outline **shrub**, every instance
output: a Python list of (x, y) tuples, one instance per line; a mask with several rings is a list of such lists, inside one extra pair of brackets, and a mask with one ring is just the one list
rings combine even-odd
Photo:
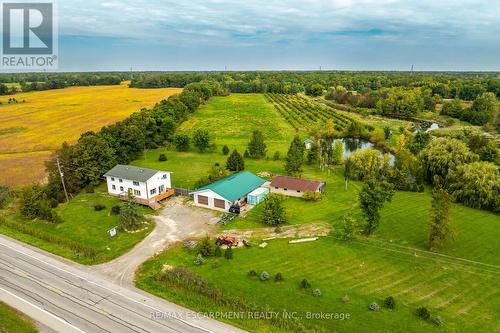
[(220, 246), (216, 246), (214, 252), (214, 256), (216, 257), (220, 257), (222, 256), (222, 252)]
[(226, 248), (226, 249), (224, 253), (224, 257), (229, 260), (232, 259), (233, 259), (233, 254), (232, 249), (233, 248), (230, 247)]
[(255, 270), (250, 270), (248, 273), (248, 274), (250, 277), (254, 277), (258, 275), (257, 274)]
[(266, 281), (268, 280), (270, 275), (269, 274), (268, 272), (264, 271), (260, 274), (260, 280), (262, 281)]
[(280, 160), (280, 152), (278, 151), (276, 151), (273, 156), (273, 160), (275, 161)]
[(426, 307), (419, 307), (416, 312), (418, 317), (422, 319), (427, 320), (430, 318), (430, 313)]
[(321, 297), (321, 293), (320, 289), (315, 289), (313, 292), (313, 296), (316, 297)]
[(163, 162), (167, 161), (167, 157), (165, 153), (164, 155), (163, 153), (159, 155), (158, 161)]
[(223, 156), (224, 155), (228, 155), (230, 151), (227, 145), (224, 145), (222, 149)]
[(376, 302), (372, 302), (369, 307), (370, 310), (373, 311), (377, 311), (379, 310), (379, 306)]
[(303, 279), (300, 284), (300, 287), (303, 289), (307, 289), (311, 288), (311, 284), (309, 283), (307, 279)]
[(277, 273), (275, 276), (275, 282), (279, 282), (283, 281), (283, 278), (281, 273)]
[(212, 244), (210, 241), (210, 239), (207, 235), (205, 238), (203, 238), (201, 242), (200, 241), (197, 247), (198, 253), (199, 253), (204, 257), (209, 257), (213, 255), (214, 251)]
[(177, 151), (188, 151), (190, 147), (190, 142), (191, 140), (189, 136), (184, 134), (180, 134), (175, 136), (173, 141)]
[(197, 257), (193, 263), (195, 264), (193, 265), (199, 266), (203, 265), (204, 261), (204, 259), (202, 255), (200, 254), (198, 254)]
[(395, 300), (392, 296), (388, 296), (390, 297), (385, 298), (384, 302), (384, 306), (389, 309), (394, 309), (396, 306)]
[(312, 191), (305, 191), (303, 197), (304, 200), (309, 201), (319, 201), (322, 199), (322, 195), (320, 192)]
[(85, 188), (85, 192), (88, 193), (94, 193), (95, 191), (94, 186), (92, 185), (87, 185)]
[(96, 204), (95, 206), (94, 204), (94, 210), (97, 211), (101, 211), (105, 209), (105, 206), (100, 204)]
[(437, 326), (442, 326), (443, 322), (441, 317), (438, 314), (437, 316), (433, 316), (431, 319), (432, 323), (436, 325)]
[(341, 300), (343, 303), (347, 303), (351, 300), (350, 299), (348, 295), (344, 295), (341, 299)]
[(121, 211), (121, 206), (117, 205), (116, 205), (114, 206), (113, 206), (111, 210), (112, 214), (117, 215), (119, 215)]
[(4, 186), (0, 186), (0, 209), (1, 209), (7, 206), (8, 202), (10, 201), (11, 193), (10, 189), (8, 187)]

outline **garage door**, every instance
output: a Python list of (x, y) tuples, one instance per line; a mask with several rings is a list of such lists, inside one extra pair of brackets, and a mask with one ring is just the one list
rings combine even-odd
[(208, 205), (208, 197), (199, 195), (197, 197), (198, 204)]
[(225, 201), (223, 200), (218, 199), (214, 199), (214, 206), (218, 208), (225, 209)]

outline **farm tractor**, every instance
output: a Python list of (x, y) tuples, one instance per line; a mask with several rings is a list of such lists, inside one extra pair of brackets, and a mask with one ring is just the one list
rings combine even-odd
[(238, 246), (239, 242), (237, 238), (233, 237), (225, 236), (219, 236), (215, 242), (217, 246), (220, 246), (225, 245), (229, 247), (234, 247)]

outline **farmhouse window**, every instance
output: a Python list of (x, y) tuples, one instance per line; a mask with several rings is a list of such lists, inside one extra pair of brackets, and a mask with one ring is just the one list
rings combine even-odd
[(151, 196), (152, 195), (156, 193), (156, 189), (151, 189), (150, 192)]
[(162, 179), (166, 179), (167, 178), (167, 174), (163, 174)]
[(287, 191), (289, 189), (285, 188), (284, 187), (284, 191)]
[(116, 190), (116, 186), (114, 185), (112, 185), (112, 189), (115, 190)]
[(119, 182), (122, 183), (124, 181), (121, 179), (119, 179)]
[(158, 189), (159, 193), (163, 193), (165, 190), (165, 186), (164, 185), (160, 185)]
[(139, 196), (141, 195), (141, 192), (138, 190), (134, 190), (134, 195)]
[(113, 177), (111, 177), (111, 181), (115, 181), (115, 178)]
[(135, 181), (133, 181), (133, 185), (135, 186), (139, 186), (139, 182)]
[(302, 191), (298, 190), (296, 191), (299, 193)]
[(122, 191), (123, 193), (124, 189), (123, 186), (120, 186), (120, 191)]

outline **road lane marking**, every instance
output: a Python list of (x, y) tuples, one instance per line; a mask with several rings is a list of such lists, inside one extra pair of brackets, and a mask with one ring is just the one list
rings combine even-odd
[[(111, 289), (110, 289), (90, 280), (86, 279), (79, 275), (71, 272), (65, 269), (58, 267), (33, 256), (29, 256), (26, 254), (10, 246), (3, 243), (0, 243), (3, 246), (26, 257), (33, 259), (43, 264), (56, 269), (63, 272), (92, 284), (99, 288), (106, 290), (112, 293), (129, 301), (140, 305), (148, 308), (157, 312), (162, 313), (162, 311), (156, 308), (145, 303), (140, 302)], [(197, 325), (189, 322), (179, 317), (170, 317), (190, 327), (209, 333), (216, 333), (216, 332)], [(35, 253), (39, 255), (45, 256), (44, 254), (28, 249), (30, 251)], [(171, 303), (176, 306), (179, 307), (176, 303)], [(119, 287), (123, 289), (128, 290), (122, 287)], [(220, 322), (214, 321), (222, 324), (224, 324)], [(15, 244), (21, 247), (21, 245)], [(61, 265), (65, 265), (63, 262)], [(187, 309), (185, 310), (192, 311)]]
[[(28, 305), (37, 310), (41, 312), (46, 316), (48, 316), (54, 319), (65, 326), (65, 329), (69, 327), (75, 331), (71, 332), (86, 333), (86, 332), (73, 325), (59, 317), (32, 303), (18, 296), (7, 290), (0, 287), (0, 291), (20, 302)], [(38, 318), (32, 318), (43, 323), (49, 327), (56, 329), (46, 320)], [(10, 302), (10, 305), (22, 312), (25, 312), (26, 310), (21, 309), (17, 306), (11, 303), (15, 302)], [(2, 299), (9, 305), (9, 301)], [(28, 312), (27, 315), (31, 315)], [(69, 332), (65, 330), (64, 332)]]

